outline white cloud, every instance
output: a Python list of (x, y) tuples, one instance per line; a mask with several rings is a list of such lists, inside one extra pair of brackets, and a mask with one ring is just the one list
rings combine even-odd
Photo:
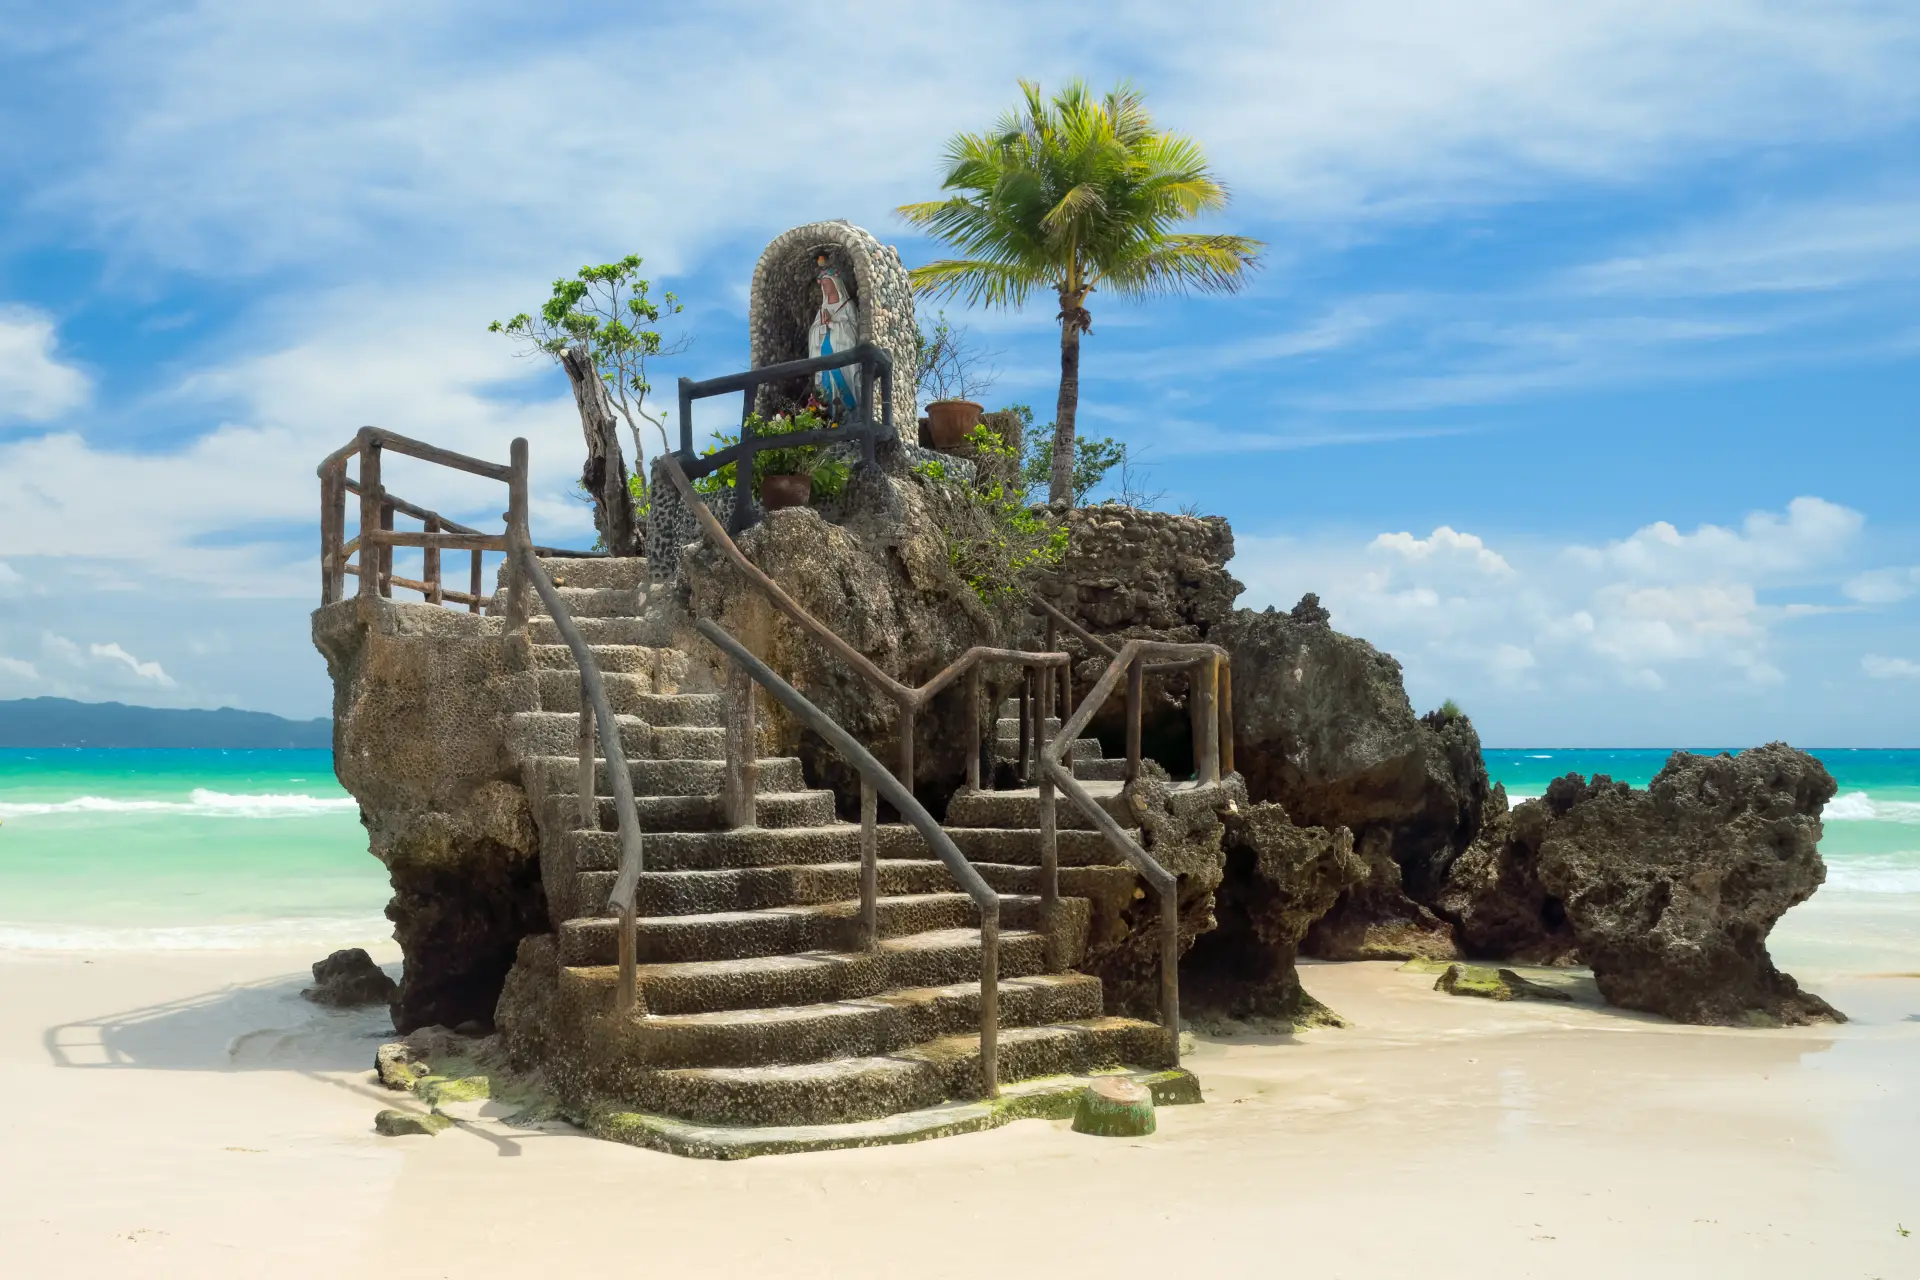
[(23, 588), (25, 579), (5, 561), (0, 561), (0, 595), (8, 595), (16, 593)]
[(90, 645), (89, 652), (96, 659), (124, 664), (138, 679), (152, 681), (162, 687), (171, 688), (177, 683), (156, 661), (143, 661), (128, 652), (117, 642), (103, 644), (95, 643)]
[(32, 662), (0, 655), (0, 677), (7, 677), (9, 682), (21, 682), (34, 683), (39, 680), (39, 672)]
[(1900, 568), (1885, 568), (1866, 571), (1846, 580), (1842, 589), (1846, 596), (1863, 604), (1880, 605), (1896, 603), (1920, 592), (1920, 566)]
[(1566, 690), (1586, 686), (1662, 692), (1679, 679), (1731, 682), (1734, 687), (1774, 686), (1787, 678), (1772, 654), (1775, 629), (1808, 611), (1763, 601), (1763, 592), (1816, 578), (1837, 579), (1863, 522), (1858, 512), (1815, 498), (1799, 498), (1783, 512), (1755, 512), (1734, 529), (1705, 523), (1689, 534), (1661, 522), (1599, 547), (1549, 547), (1523, 542), (1498, 550), (1479, 536), (1443, 525), (1424, 539), (1408, 533), (1384, 534), (1360, 545), (1305, 547), (1294, 541), (1241, 536), (1233, 571), (1250, 585), (1245, 603), (1285, 605), (1308, 589), (1322, 594), (1338, 626), (1395, 654), (1416, 674), (1447, 686)]
[(1861, 658), (1861, 667), (1868, 676), (1877, 679), (1920, 679), (1920, 663), (1908, 659), (1870, 654)]
[(0, 306), (0, 424), (8, 421), (49, 422), (85, 404), (90, 394), (89, 380), (79, 369), (58, 359), (56, 329), (50, 317), (27, 308)]

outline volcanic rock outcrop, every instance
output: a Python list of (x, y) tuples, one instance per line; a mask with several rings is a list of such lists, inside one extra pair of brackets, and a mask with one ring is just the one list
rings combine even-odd
[(1563, 905), (1567, 924), (1605, 999), (1618, 1006), (1655, 1012), (1682, 1022), (1723, 1025), (1795, 1025), (1844, 1018), (1837, 1010), (1776, 969), (1766, 948), (1767, 936), (1784, 911), (1810, 897), (1826, 877), (1817, 846), (1822, 831), (1819, 814), (1837, 786), (1818, 760), (1781, 742), (1737, 754), (1706, 757), (1677, 751), (1644, 792), (1599, 775), (1589, 782), (1574, 774), (1553, 781), (1540, 805), (1550, 817), (1538, 846), (1537, 870), (1539, 886)]
[(1347, 827), (1367, 872), (1305, 936), (1305, 953), (1335, 959), (1453, 956), (1452, 930), (1426, 905), (1446, 866), (1478, 836), (1490, 790), (1476, 732), (1464, 715), (1443, 713), (1416, 716), (1405, 692), (1398, 662), (1365, 641), (1336, 632), (1316, 597), (1308, 595), (1290, 612), (1239, 610), (1215, 625), (1208, 636), (1231, 653), (1237, 764), (1253, 800), (1279, 803), (1300, 824), (1327, 828)]
[(491, 1022), (493, 1008), (521, 937), (549, 928), (531, 812), (506, 746), (506, 716), (529, 697), (525, 676), (510, 672), (499, 620), (457, 613), (431, 605), (350, 599), (315, 611), (312, 634), (334, 681), (335, 774), (359, 802), (372, 853), (388, 868), (395, 894), (386, 909), (406, 961), (392, 1007), (396, 1029)]
[[(950, 531), (984, 517), (953, 485), (921, 483), (906, 472), (899, 449), (882, 449), (881, 466), (857, 468), (838, 507), (846, 514), (835, 524), (811, 507), (771, 512), (736, 540), (742, 552), (820, 622), (897, 679), (911, 686), (923, 683), (975, 645), (1010, 647), (1035, 637), (1035, 624), (1024, 609), (990, 609), (956, 573), (949, 558)], [(725, 556), (704, 540), (683, 550), (680, 565), (686, 615), (716, 619), (884, 762), (898, 760), (900, 720), (895, 702), (779, 612)], [(964, 679), (919, 711), (915, 728), (917, 789), (937, 813), (966, 774), (969, 703)], [(834, 789), (843, 814), (857, 816), (859, 777), (830, 747), (775, 705), (769, 708), (770, 751), (799, 755), (811, 784)], [(991, 707), (1014, 688), (1014, 668), (994, 667), (985, 670), (985, 694)], [(689, 651), (711, 650), (690, 635)]]
[(1508, 960), (1547, 965), (1577, 962), (1577, 947), (1562, 902), (1543, 887), (1538, 874), (1539, 849), (1549, 827), (1551, 812), (1535, 800), (1510, 811), (1504, 787), (1496, 784), (1489, 801), (1482, 831), (1470, 846), (1449, 864), (1433, 900), (1436, 912), (1452, 924), (1459, 946), (1470, 957)]
[(1297, 827), (1278, 804), (1259, 804), (1237, 808), (1224, 815), (1224, 869), (1215, 897), (1216, 928), (1199, 936), (1181, 964), (1184, 1009), (1194, 1018), (1281, 1019), (1301, 1025), (1333, 1020), (1330, 1012), (1302, 989), (1295, 966), (1299, 946), (1308, 931), (1343, 893), (1365, 880), (1369, 868), (1354, 854), (1352, 834), (1345, 828)]

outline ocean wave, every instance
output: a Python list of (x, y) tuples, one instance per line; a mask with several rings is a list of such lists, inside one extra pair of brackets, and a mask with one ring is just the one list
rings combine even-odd
[(196, 788), (187, 801), (152, 799), (124, 799), (87, 795), (66, 800), (42, 802), (0, 802), (0, 819), (68, 814), (104, 814), (139, 813), (248, 818), (275, 818), (352, 811), (358, 803), (350, 797), (327, 797), (298, 794), (234, 794)]
[(1822, 816), (1827, 821), (1876, 821), (1920, 824), (1920, 802), (1904, 801), (1876, 801), (1863, 791), (1853, 791), (1840, 796), (1827, 804)]
[(1865, 856), (1850, 855), (1826, 858), (1827, 875), (1824, 890), (1873, 894), (1920, 894), (1920, 851), (1907, 851), (1892, 854)]
[(292, 918), (232, 924), (155, 927), (119, 927), (73, 924), (0, 921), (0, 950), (63, 951), (140, 951), (241, 950), (286, 947), (333, 947), (391, 939), (393, 925), (382, 916)]

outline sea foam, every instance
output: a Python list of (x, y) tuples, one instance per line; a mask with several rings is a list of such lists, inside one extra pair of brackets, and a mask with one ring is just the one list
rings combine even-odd
[(1822, 815), (1823, 819), (1829, 821), (1871, 821), (1909, 823), (1920, 823), (1920, 802), (1904, 801), (1876, 801), (1863, 791), (1853, 791), (1840, 796), (1827, 804)]
[(382, 916), (289, 918), (240, 923), (152, 927), (119, 927), (99, 925), (0, 921), (0, 951), (141, 951), (242, 950), (282, 947), (336, 947), (391, 939), (393, 925)]
[(350, 797), (327, 797), (302, 794), (234, 794), (196, 788), (187, 801), (152, 799), (125, 799), (88, 795), (60, 801), (0, 803), (0, 819), (68, 814), (101, 814), (136, 813), (251, 818), (279, 818), (352, 811), (358, 803)]

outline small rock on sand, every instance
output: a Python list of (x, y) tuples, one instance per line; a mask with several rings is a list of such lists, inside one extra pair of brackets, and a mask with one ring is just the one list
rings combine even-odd
[(454, 1123), (451, 1119), (440, 1115), (424, 1114), (393, 1109), (384, 1109), (376, 1115), (374, 1125), (376, 1131), (385, 1136), (404, 1136), (419, 1135), (432, 1136)]

